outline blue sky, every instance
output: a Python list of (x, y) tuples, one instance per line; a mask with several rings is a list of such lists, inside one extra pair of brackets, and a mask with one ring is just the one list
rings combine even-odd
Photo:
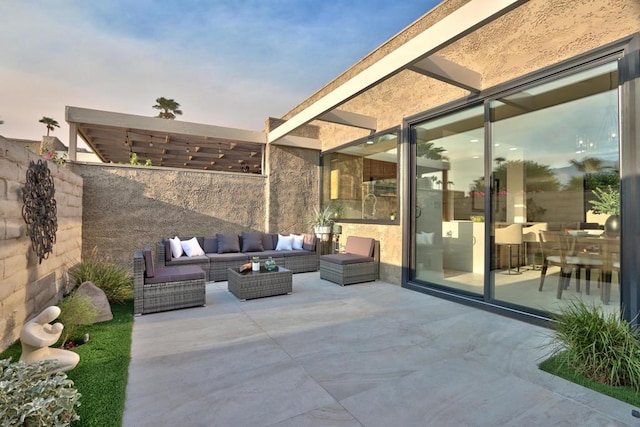
[(53, 134), (66, 143), (69, 132), (63, 117), (65, 105), (152, 116), (156, 97), (174, 98), (185, 112), (180, 120), (257, 130), (261, 130), (267, 117), (279, 117), (438, 4), (438, 0), (383, 1), (379, 0), (262, 0), (219, 1), (215, 0), (111, 0), (103, 2), (72, 0), (58, 2), (32, 0), (28, 1), (3, 1), (0, 5), (0, 114), (0, 136), (38, 140), (46, 131), (38, 121), (42, 116), (52, 117), (62, 125)]

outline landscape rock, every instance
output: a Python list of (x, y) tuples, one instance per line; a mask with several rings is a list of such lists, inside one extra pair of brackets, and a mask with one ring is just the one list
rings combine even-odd
[(85, 296), (91, 298), (93, 305), (99, 309), (99, 313), (94, 323), (112, 320), (113, 317), (109, 303), (105, 293), (91, 282), (87, 281), (82, 283), (77, 290), (78, 295)]

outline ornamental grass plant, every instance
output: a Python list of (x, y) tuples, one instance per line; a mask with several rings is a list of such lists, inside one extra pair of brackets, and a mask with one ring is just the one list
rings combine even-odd
[(600, 306), (589, 306), (579, 299), (568, 300), (568, 302), (556, 317), (557, 323), (552, 344), (552, 356), (562, 356), (556, 360), (562, 361), (578, 374), (592, 381), (611, 386), (626, 386), (640, 393), (640, 333), (615, 313), (605, 314)]
[(76, 287), (84, 282), (89, 281), (104, 291), (110, 304), (118, 303), (120, 304), (133, 297), (133, 279), (129, 270), (118, 265), (109, 258), (99, 255), (95, 247), (88, 256), (84, 257), (82, 261), (69, 268), (68, 273), (70, 277), (74, 282)]

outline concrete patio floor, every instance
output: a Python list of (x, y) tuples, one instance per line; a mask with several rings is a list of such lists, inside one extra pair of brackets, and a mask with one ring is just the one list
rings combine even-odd
[(639, 426), (640, 420), (631, 416), (633, 407), (539, 370), (536, 365), (549, 351), (541, 346), (549, 340), (549, 330), (381, 282), (373, 282), (342, 287), (320, 279), (318, 272), (293, 275), (293, 294), (240, 302), (227, 289), (227, 281), (207, 284), (207, 306), (142, 316), (135, 319), (123, 426), (482, 426)]

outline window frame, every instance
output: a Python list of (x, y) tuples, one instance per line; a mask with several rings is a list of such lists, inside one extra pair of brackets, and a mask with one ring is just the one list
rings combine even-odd
[(325, 201), (325, 185), (328, 185), (325, 181), (325, 163), (330, 155), (338, 153), (347, 148), (363, 144), (372, 139), (387, 134), (395, 134), (397, 139), (396, 150), (396, 201), (395, 206), (396, 216), (394, 220), (389, 219), (355, 218), (336, 218), (335, 222), (359, 224), (383, 224), (392, 225), (400, 223), (400, 219), (398, 214), (401, 200), (400, 185), (401, 178), (400, 173), (400, 165), (403, 133), (402, 126), (398, 125), (390, 128), (385, 129), (332, 148), (321, 153), (320, 158), (320, 205), (324, 206), (333, 202), (331, 199)]

